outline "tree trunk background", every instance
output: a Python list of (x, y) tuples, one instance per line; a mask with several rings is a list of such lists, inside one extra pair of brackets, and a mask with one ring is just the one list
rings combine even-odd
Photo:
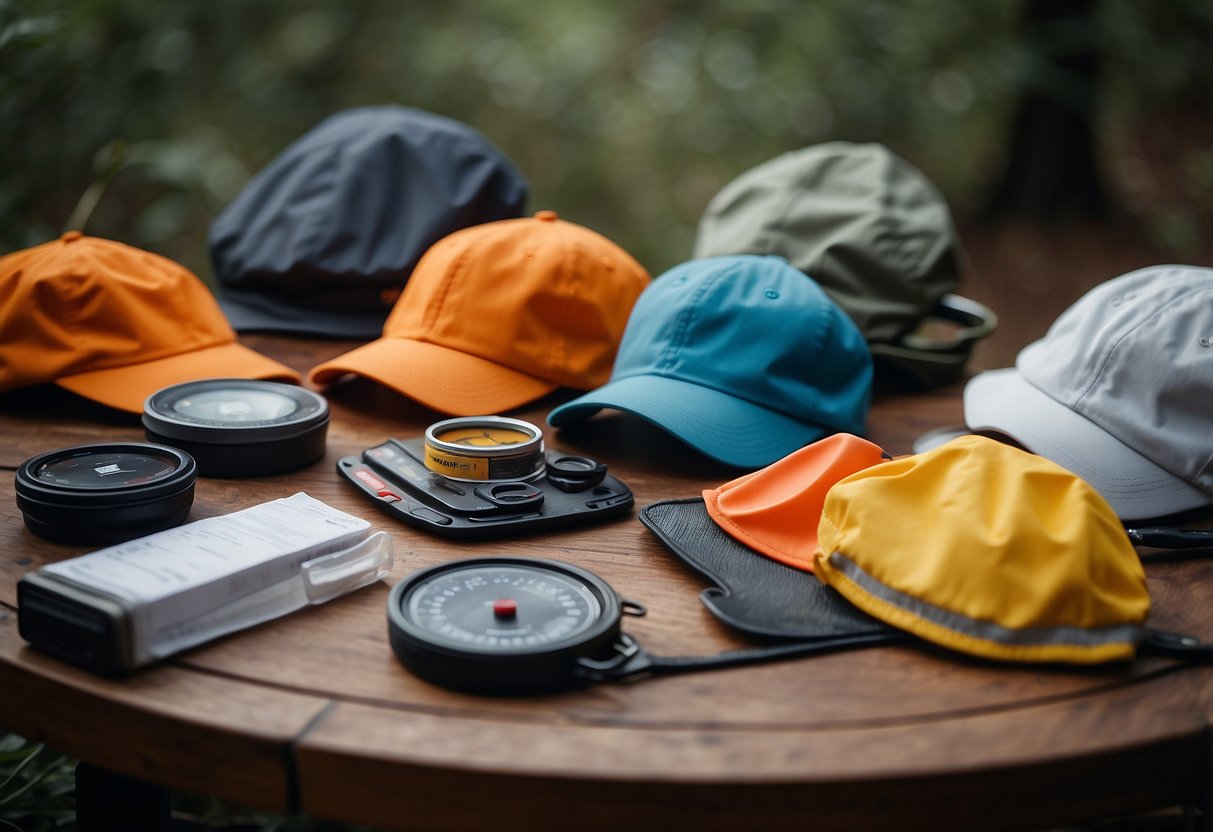
[(1023, 91), (1011, 129), (1005, 169), (989, 200), (986, 213), (992, 219), (1015, 217), (1046, 221), (1061, 219), (1099, 219), (1108, 215), (1108, 202), (1096, 156), (1095, 128), (1103, 45), (1096, 19), (1098, 0), (1029, 0), (1025, 7), (1022, 38), (1028, 58)]

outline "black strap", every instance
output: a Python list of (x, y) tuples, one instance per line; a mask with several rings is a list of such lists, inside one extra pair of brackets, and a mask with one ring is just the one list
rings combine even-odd
[(615, 647), (617, 654), (605, 660), (577, 659), (575, 674), (589, 681), (630, 681), (652, 676), (722, 669), (795, 658), (837, 651), (909, 641), (911, 637), (908, 633), (892, 640), (887, 633), (864, 633), (761, 647), (736, 649), (709, 656), (689, 656), (665, 657), (648, 654), (631, 636), (622, 633)]
[(995, 330), (997, 326), (997, 317), (990, 308), (974, 300), (949, 293), (943, 296), (925, 318), (949, 321), (961, 326), (947, 338), (940, 338), (934, 334), (923, 335), (916, 331), (908, 333), (893, 343), (874, 342), (869, 345), (878, 370), (892, 370), (905, 379), (926, 387), (936, 387), (951, 383), (958, 378), (975, 344)]
[[(615, 646), (616, 654), (604, 660), (578, 659), (574, 671), (576, 676), (591, 682), (625, 682), (656, 676), (721, 669), (822, 654), (842, 650), (909, 642), (914, 638), (907, 633), (894, 642), (885, 634), (868, 633), (761, 647), (736, 649), (709, 656), (689, 656), (665, 657), (648, 654), (631, 636), (621, 634)], [(1137, 650), (1139, 656), (1156, 656), (1194, 662), (1213, 662), (1213, 646), (1191, 636), (1147, 628)]]
[(1133, 546), (1148, 546), (1169, 549), (1191, 549), (1213, 547), (1213, 530), (1188, 530), (1166, 527), (1146, 527), (1137, 529), (1126, 528), (1126, 532)]
[(1213, 646), (1202, 642), (1194, 637), (1172, 632), (1146, 628), (1143, 639), (1138, 646), (1138, 654), (1144, 656), (1159, 656), (1183, 660), (1207, 662), (1213, 661)]

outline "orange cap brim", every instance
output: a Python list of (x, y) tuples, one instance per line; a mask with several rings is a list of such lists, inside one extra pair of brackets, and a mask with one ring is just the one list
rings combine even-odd
[(57, 385), (72, 392), (113, 408), (135, 413), (142, 413), (146, 399), (160, 389), (183, 382), (216, 377), (266, 379), (298, 383), (301, 379), (299, 374), (285, 365), (237, 343), (228, 343), (147, 362), (81, 373), (56, 379)]
[(321, 364), (311, 370), (309, 380), (317, 384), (326, 384), (347, 373), (357, 374), (374, 380), (437, 411), (456, 416), (486, 415), (507, 411), (535, 400), (559, 388), (558, 384), (536, 378), (478, 357), (427, 342), (401, 338), (381, 338)]
[(880, 447), (860, 437), (839, 432), (802, 448), (763, 469), (746, 474), (722, 485), (702, 492), (709, 517), (725, 532), (751, 549), (797, 569), (813, 573), (818, 542), (817, 529), (826, 495), (835, 483), (849, 475), (880, 463), (885, 458)]

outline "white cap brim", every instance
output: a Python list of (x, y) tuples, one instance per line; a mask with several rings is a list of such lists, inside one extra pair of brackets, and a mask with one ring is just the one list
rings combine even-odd
[(1105, 498), (1121, 520), (1137, 520), (1158, 517), (1213, 504), (1213, 495), (1196, 487), (1155, 464), (1108, 432), (1051, 397), (1025, 380), (1015, 367), (979, 373), (967, 382), (963, 395), (965, 422), (972, 431), (995, 431), (1008, 436), (1030, 451), (1053, 461), (1087, 481)]

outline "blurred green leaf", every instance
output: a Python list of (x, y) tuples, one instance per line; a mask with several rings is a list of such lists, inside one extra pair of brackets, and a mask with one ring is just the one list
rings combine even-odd
[(0, 829), (15, 829), (24, 832), (43, 832), (47, 830), (74, 828), (74, 761), (48, 749), (43, 744), (31, 743), (14, 734), (0, 734)]
[[(1204, 169), (1213, 147), (1208, 86), (1213, 8), (1204, 0), (1144, 4), (1131, 0), (1101, 0), (1090, 25), (1061, 30), (1051, 45), (1023, 41), (1018, 0), (973, 4), (880, 0), (716, 0), (656, 3), (627, 0), (609, 4), (498, 0), (398, 4), (389, 0), (213, 0), (209, 2), (118, 0), (3, 0), (0, 17), (0, 251), (18, 248), (52, 237), (71, 219), (86, 217), (88, 230), (166, 254), (208, 277), (208, 222), (251, 176), (295, 138), (338, 109), (394, 102), (453, 116), (480, 130), (518, 164), (532, 183), (532, 209), (551, 208), (616, 240), (656, 273), (686, 258), (702, 207), (720, 187), (753, 165), (796, 147), (829, 140), (881, 141), (914, 162), (941, 187), (960, 216), (979, 206), (1001, 171), (1016, 101), (1029, 84), (1065, 96), (1067, 80), (1048, 70), (1047, 50), (1074, 43), (1099, 42), (1106, 56), (1098, 103), (1100, 155), (1119, 201), (1167, 246), (1207, 247), (1213, 201), (1207, 181), (1197, 179), (1142, 191), (1123, 172), (1174, 160), (1185, 169)], [(1150, 132), (1176, 123), (1195, 125), (1185, 141), (1163, 147)], [(125, 145), (128, 155), (117, 172), (94, 164), (99, 152)], [(1189, 214), (1193, 231), (1176, 232), (1170, 213)]]

